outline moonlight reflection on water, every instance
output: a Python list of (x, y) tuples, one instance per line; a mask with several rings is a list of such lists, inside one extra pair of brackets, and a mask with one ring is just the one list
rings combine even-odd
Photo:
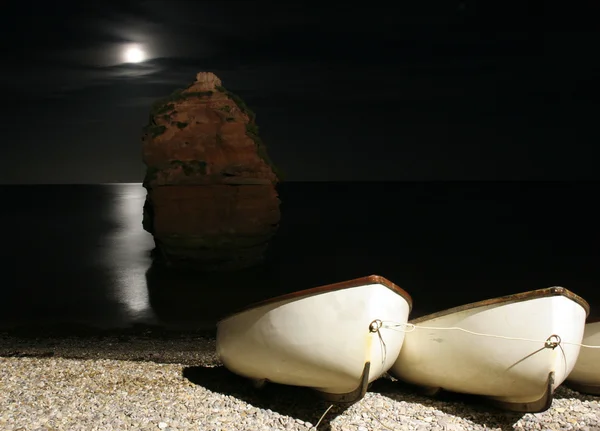
[(139, 323), (150, 323), (156, 320), (155, 316), (150, 304), (145, 274), (150, 264), (149, 252), (154, 246), (152, 237), (141, 228), (142, 218), (142, 210), (146, 191), (137, 184), (119, 184), (113, 203), (113, 217), (117, 227), (109, 239), (113, 246), (108, 248), (105, 258), (112, 270), (115, 283), (114, 291), (116, 300), (125, 306), (132, 321)]

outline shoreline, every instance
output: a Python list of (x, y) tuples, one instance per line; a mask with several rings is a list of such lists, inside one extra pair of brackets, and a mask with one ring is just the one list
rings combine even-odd
[(80, 360), (110, 360), (151, 362), (166, 364), (174, 363), (185, 365), (192, 365), (205, 362), (210, 359), (214, 363), (218, 362), (215, 349), (216, 342), (213, 331), (203, 331), (181, 333), (173, 331), (152, 331), (148, 330), (144, 333), (115, 331), (92, 333), (88, 332), (78, 335), (60, 335), (53, 333), (42, 335), (29, 334), (25, 336), (8, 333), (0, 333), (0, 357), (11, 358), (58, 358)]
[[(254, 389), (250, 382), (229, 372), (220, 364), (215, 351), (215, 338), (204, 335), (169, 337), (120, 335), (87, 337), (20, 337), (0, 333), (0, 428), (4, 430), (114, 430), (129, 429), (156, 430), (256, 430), (260, 431), (307, 430), (318, 421), (330, 405), (309, 389), (268, 384), (261, 390)], [(516, 430), (567, 430), (600, 431), (600, 398), (581, 394), (564, 386), (557, 388), (551, 409), (539, 414), (520, 414), (501, 411), (488, 406), (477, 397), (446, 393), (436, 399), (420, 395), (406, 384), (384, 377), (372, 383), (364, 399), (349, 407), (334, 406), (325, 416), (318, 429), (346, 431), (397, 430), (405, 431)]]

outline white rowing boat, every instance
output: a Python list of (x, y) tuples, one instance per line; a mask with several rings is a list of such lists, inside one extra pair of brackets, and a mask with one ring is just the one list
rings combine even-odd
[(568, 377), (566, 383), (568, 386), (580, 392), (596, 395), (600, 395), (600, 320), (586, 323), (582, 344), (584, 345), (581, 350), (577, 361), (574, 368)]
[(217, 352), (221, 360), (230, 371), (253, 380), (258, 384), (268, 382), (314, 388), (330, 401), (346, 403), (355, 402), (364, 396), (369, 383), (378, 378), (390, 368), (398, 356), (405, 336), (402, 332), (382, 329), (381, 321), (392, 320), (407, 321), (413, 303), (409, 294), (383, 277), (373, 275), (340, 283), (310, 289), (278, 297), (253, 305), (242, 311), (221, 320), (217, 325)]
[(403, 347), (397, 360), (390, 370), (390, 374), (409, 383), (427, 388), (430, 394), (442, 389), (450, 391), (484, 396), (495, 405), (506, 410), (525, 412), (537, 412), (546, 410), (550, 406), (555, 388), (562, 383), (573, 368), (578, 357), (589, 306), (585, 300), (562, 287), (551, 287), (492, 299), (461, 306), (411, 320), (406, 328), (407, 334)]

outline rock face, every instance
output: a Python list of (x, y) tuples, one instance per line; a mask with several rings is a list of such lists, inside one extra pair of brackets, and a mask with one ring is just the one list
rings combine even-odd
[(269, 240), (276, 232), (280, 218), (279, 201), (276, 189), (278, 177), (259, 137), (254, 115), (241, 99), (224, 89), (219, 78), (212, 73), (200, 72), (191, 86), (155, 103), (143, 136), (143, 160), (147, 167), (144, 186), (147, 190), (143, 224), (145, 229), (153, 235), (157, 248), (156, 256), (175, 266), (191, 266), (203, 270), (232, 270), (252, 266), (263, 259)]

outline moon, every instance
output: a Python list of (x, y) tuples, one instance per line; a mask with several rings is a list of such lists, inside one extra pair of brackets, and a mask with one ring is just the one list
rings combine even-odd
[(146, 56), (145, 52), (141, 49), (138, 47), (129, 47), (123, 52), (124, 61), (130, 63), (139, 63), (145, 60)]

